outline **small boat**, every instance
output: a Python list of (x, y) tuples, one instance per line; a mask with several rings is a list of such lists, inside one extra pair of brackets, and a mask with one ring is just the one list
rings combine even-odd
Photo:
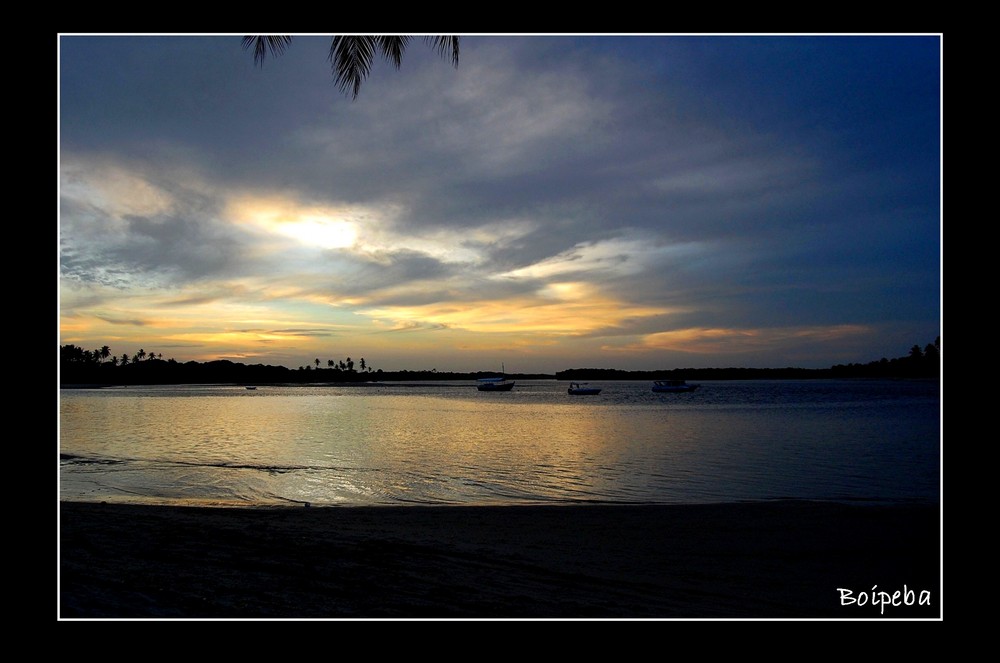
[(258, 388), (255, 386), (245, 386), (246, 390), (255, 390)]
[(515, 382), (506, 378), (505, 373), (505, 368), (502, 363), (502, 369), (499, 377), (479, 378), (477, 388), (480, 391), (495, 392), (502, 392), (511, 391)]
[(587, 387), (587, 383), (572, 383), (568, 389), (568, 394), (573, 395), (596, 395), (601, 392), (601, 388)]
[(504, 377), (492, 377), (488, 378), (479, 378), (477, 388), (480, 391), (488, 391), (492, 392), (497, 391), (511, 391), (514, 386), (515, 382), (507, 379)]
[(658, 380), (653, 383), (652, 391), (658, 393), (671, 393), (692, 392), (699, 388), (699, 384), (688, 384), (683, 380)]

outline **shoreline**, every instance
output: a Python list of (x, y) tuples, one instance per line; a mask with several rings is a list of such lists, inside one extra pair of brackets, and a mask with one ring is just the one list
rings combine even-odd
[[(937, 619), (941, 618), (941, 513), (939, 505), (866, 505), (794, 501), (664, 505), (620, 504), (483, 506), (448, 505), (281, 507), (221, 507), (59, 502), (59, 619)], [(907, 605), (908, 591), (917, 598)]]

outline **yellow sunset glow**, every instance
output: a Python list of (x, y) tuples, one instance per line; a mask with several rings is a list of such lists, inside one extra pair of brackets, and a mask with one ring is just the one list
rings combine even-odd
[(368, 310), (361, 312), (376, 319), (393, 321), (398, 326), (417, 324), (463, 329), (467, 331), (489, 333), (540, 333), (573, 336), (617, 326), (627, 319), (661, 315), (669, 311), (663, 308), (639, 306), (601, 296), (583, 284), (566, 283), (549, 285), (537, 299), (527, 297), (503, 300), (467, 302), (462, 304), (435, 304), (413, 307), (388, 307)]

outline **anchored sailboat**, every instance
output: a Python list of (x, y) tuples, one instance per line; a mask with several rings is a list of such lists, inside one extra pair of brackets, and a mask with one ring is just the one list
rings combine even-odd
[(515, 382), (511, 380), (507, 380), (505, 376), (505, 369), (502, 363), (502, 368), (501, 375), (496, 377), (479, 378), (477, 388), (480, 391), (511, 391), (514, 386)]

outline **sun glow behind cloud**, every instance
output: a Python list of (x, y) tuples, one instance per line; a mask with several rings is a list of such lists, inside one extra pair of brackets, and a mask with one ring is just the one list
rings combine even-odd
[(358, 240), (357, 224), (350, 220), (358, 212), (322, 206), (301, 205), (291, 197), (258, 198), (241, 195), (228, 203), (225, 215), (239, 226), (246, 227), (254, 231), (291, 238), (306, 247), (321, 249), (334, 249), (351, 247)]

